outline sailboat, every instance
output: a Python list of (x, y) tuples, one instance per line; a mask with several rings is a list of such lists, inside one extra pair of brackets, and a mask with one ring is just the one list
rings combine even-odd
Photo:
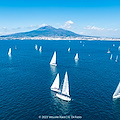
[(61, 93), (57, 93), (56, 96), (61, 99), (67, 101), (71, 101), (71, 99), (69, 93), (69, 87), (68, 78), (67, 71), (66, 71), (64, 79), (63, 87), (62, 88), (62, 92)]
[(74, 60), (75, 58), (75, 60), (79, 60), (78, 53), (76, 53)]
[(70, 52), (70, 48), (68, 48), (68, 52)]
[(120, 50), (120, 46), (119, 45), (118, 50)]
[(109, 48), (107, 53), (110, 53), (110, 48)]
[(37, 44), (36, 46), (35, 44), (35, 49), (38, 50)]
[(111, 53), (110, 60), (111, 60), (113, 56)]
[(116, 44), (113, 44), (113, 48), (115, 45)]
[(16, 45), (15, 44), (15, 49), (17, 49)]
[(57, 66), (56, 61), (56, 51), (55, 51), (51, 60), (50, 65), (52, 65)]
[(120, 81), (113, 95), (113, 98), (117, 98), (115, 99), (120, 98)]
[(8, 55), (11, 56), (11, 48), (9, 48)]
[(115, 62), (119, 61), (118, 60), (118, 56), (117, 54)]
[(59, 87), (59, 73), (58, 73), (51, 87), (51, 90), (56, 92), (60, 92)]
[(39, 50), (41, 53), (42, 49), (42, 46), (40, 46)]

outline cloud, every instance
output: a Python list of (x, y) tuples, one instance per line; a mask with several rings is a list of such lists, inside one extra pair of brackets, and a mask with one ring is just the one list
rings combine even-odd
[(38, 25), (38, 27), (40, 27), (49, 26), (46, 24), (41, 24), (43, 25)]
[(83, 29), (92, 30), (104, 30), (104, 28), (98, 28), (100, 27), (92, 26), (89, 25)]
[(3, 30), (7, 30), (7, 27), (2, 27)]
[(72, 27), (71, 26), (75, 23), (74, 22), (70, 20), (66, 22), (65, 23), (63, 26), (60, 27), (68, 29)]
[(47, 26), (47, 24), (43, 24), (39, 25), (31, 25), (23, 28), (28, 29), (36, 29), (42, 27)]
[(111, 29), (107, 29), (105, 30), (112, 31), (118, 31), (118, 29), (114, 29), (110, 28)]
[(94, 26), (92, 26), (89, 25), (83, 29), (92, 30), (105, 31), (118, 31), (118, 29), (113, 29), (111, 28), (107, 29)]

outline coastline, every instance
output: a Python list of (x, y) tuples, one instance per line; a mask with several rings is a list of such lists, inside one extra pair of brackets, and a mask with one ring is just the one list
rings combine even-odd
[(19, 38), (21, 37), (16, 38), (12, 37), (0, 37), (0, 40), (81, 40), (85, 41), (83, 40), (92, 41), (120, 41), (120, 38), (107, 38), (97, 37), (99, 38), (95, 37), (75, 37), (77, 38), (69, 37), (64, 38), (60, 37), (23, 37)]

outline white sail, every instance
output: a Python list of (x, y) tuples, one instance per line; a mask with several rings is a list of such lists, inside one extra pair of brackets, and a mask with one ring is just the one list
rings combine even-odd
[(109, 48), (107, 53), (110, 53), (110, 48)]
[(11, 55), (11, 48), (9, 48), (8, 55)]
[(65, 74), (64, 81), (62, 90), (62, 94), (69, 96), (70, 96), (69, 93), (69, 86), (68, 79), (67, 70)]
[(55, 51), (51, 60), (50, 65), (54, 65), (57, 66), (56, 61), (56, 51)]
[(78, 54), (77, 52), (74, 59), (77, 60), (79, 59)]
[(115, 45), (116, 44), (113, 44), (113, 48)]
[(16, 45), (15, 48), (16, 49), (17, 49)]
[(58, 73), (51, 87), (51, 90), (55, 91), (60, 92), (59, 87), (59, 73)]
[(115, 62), (117, 62), (118, 58), (118, 56), (117, 54)]
[(67, 101), (71, 101), (71, 99), (69, 93), (69, 89), (68, 78), (67, 71), (65, 74), (63, 86), (61, 95), (60, 93), (57, 93), (56, 95), (57, 97), (63, 100)]
[(68, 52), (70, 52), (70, 48), (68, 48)]
[(113, 56), (111, 53), (110, 60), (111, 60)]
[(120, 46), (119, 45), (118, 50), (120, 50)]
[(42, 46), (40, 46), (39, 50), (41, 53), (42, 49)]
[(35, 44), (35, 49), (38, 50), (37, 44), (36, 46)]
[(120, 81), (113, 95), (113, 98), (119, 98), (120, 96)]

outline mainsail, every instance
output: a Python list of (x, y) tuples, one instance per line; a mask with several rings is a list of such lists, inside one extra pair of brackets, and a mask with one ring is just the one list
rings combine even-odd
[(9, 48), (8, 55), (11, 55), (11, 48)]
[(113, 98), (117, 98), (120, 97), (120, 81), (113, 95)]
[(70, 48), (68, 48), (68, 52), (70, 52)]
[(39, 50), (41, 53), (42, 49), (42, 46), (40, 46)]
[(113, 55), (111, 53), (110, 60), (111, 60)]
[(36, 46), (35, 44), (35, 49), (38, 50), (37, 44)]
[(69, 93), (69, 87), (68, 78), (67, 71), (65, 74), (63, 86), (62, 90), (62, 94), (69, 96), (70, 96)]
[(51, 87), (51, 89), (59, 89), (59, 73), (58, 73)]
[(56, 65), (54, 66), (58, 65), (56, 63), (56, 51), (55, 51), (51, 60), (50, 65)]
[(117, 54), (115, 62), (117, 62), (118, 58), (118, 56)]
[(75, 57), (75, 61), (76, 60), (80, 59), (78, 57), (78, 53), (76, 53)]

